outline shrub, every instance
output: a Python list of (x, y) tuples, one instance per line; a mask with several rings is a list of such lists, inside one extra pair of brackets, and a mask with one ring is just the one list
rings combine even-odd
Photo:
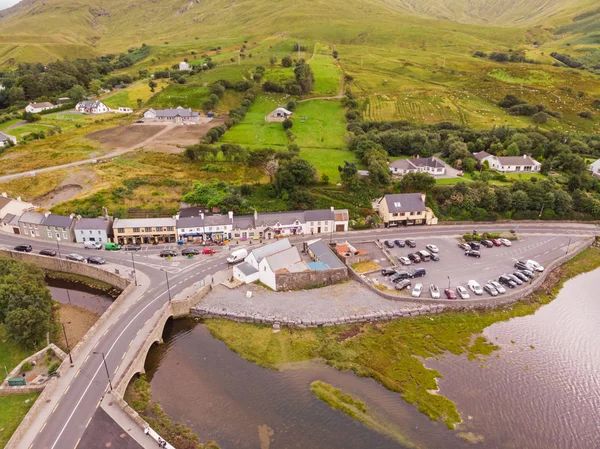
[(51, 363), (48, 368), (48, 374), (50, 375), (56, 373), (61, 364), (61, 362), (59, 361), (55, 361)]
[(32, 363), (29, 362), (25, 362), (22, 366), (21, 368), (22, 372), (28, 372), (32, 370), (33, 368), (33, 367)]
[(288, 130), (292, 128), (293, 126), (293, 121), (288, 118), (286, 118), (282, 123), (283, 128), (284, 130)]
[(593, 115), (591, 112), (587, 111), (583, 111), (578, 114), (579, 116), (580, 117), (586, 119), (593, 119)]

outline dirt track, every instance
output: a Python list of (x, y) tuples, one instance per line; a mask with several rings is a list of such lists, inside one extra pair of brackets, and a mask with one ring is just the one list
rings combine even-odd
[(109, 149), (128, 148), (140, 144), (163, 130), (167, 125), (129, 125), (101, 130), (86, 135), (87, 138), (99, 141), (105, 149)]

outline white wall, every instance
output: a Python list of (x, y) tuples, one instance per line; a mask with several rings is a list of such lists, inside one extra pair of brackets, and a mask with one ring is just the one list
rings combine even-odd
[(259, 278), (260, 282), (261, 282), (269, 287), (273, 290), (277, 290), (276, 285), (276, 280), (275, 273), (271, 269), (267, 262), (267, 258), (264, 258), (259, 265)]
[(233, 269), (233, 277), (238, 280), (247, 284), (259, 280), (260, 274), (259, 272), (254, 273), (248, 276), (247, 276), (240, 270), (239, 269), (237, 264)]
[(80, 230), (75, 230), (75, 238), (77, 243), (82, 243), (87, 241), (91, 241), (104, 243), (108, 242), (107, 234), (106, 230)]

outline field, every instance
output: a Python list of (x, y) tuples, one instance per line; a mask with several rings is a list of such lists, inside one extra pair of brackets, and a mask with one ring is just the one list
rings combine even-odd
[(33, 353), (10, 340), (6, 337), (4, 326), (0, 324), (0, 382), (4, 381), (6, 374), (4, 367), (10, 372), (14, 368), (24, 359)]
[(29, 393), (31, 394), (14, 395), (0, 396), (0, 446), (3, 447), (7, 444), (10, 438), (39, 395), (39, 393)]
[(147, 104), (147, 106), (155, 108), (173, 108), (180, 106), (186, 108), (201, 109), (203, 104), (209, 98), (209, 88), (207, 87), (188, 85), (169, 85), (169, 86), (159, 91)]
[[(134, 109), (138, 109), (138, 100), (141, 100), (141, 104), (146, 103), (154, 94), (146, 82), (142, 81), (125, 89), (117, 91), (117, 93), (112, 93), (102, 99), (103, 102), (112, 109), (116, 109), (119, 107), (129, 107)], [(166, 86), (166, 80), (157, 80), (157, 86), (155, 90), (159, 91)]]
[(166, 128), (166, 125), (160, 125), (132, 124), (134, 125), (121, 126), (116, 128), (112, 128), (96, 131), (85, 136), (88, 139), (98, 141), (103, 147), (108, 149), (121, 148), (128, 148), (139, 144), (155, 135)]
[(309, 62), (315, 77), (315, 83), (313, 89), (314, 95), (337, 95), (339, 90), (341, 74), (341, 71), (332, 55), (333, 48), (328, 45), (316, 44), (314, 48), (314, 54)]

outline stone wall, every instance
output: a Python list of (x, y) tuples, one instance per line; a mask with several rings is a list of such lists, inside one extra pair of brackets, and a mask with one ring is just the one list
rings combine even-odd
[(334, 284), (348, 279), (348, 269), (345, 267), (319, 271), (312, 271), (296, 273), (275, 273), (277, 291), (294, 290), (298, 290)]
[(13, 259), (33, 263), (43, 269), (52, 270), (70, 273), (95, 279), (114, 286), (123, 291), (130, 283), (130, 280), (122, 277), (117, 274), (95, 267), (89, 264), (33, 254), (0, 249), (0, 255)]

